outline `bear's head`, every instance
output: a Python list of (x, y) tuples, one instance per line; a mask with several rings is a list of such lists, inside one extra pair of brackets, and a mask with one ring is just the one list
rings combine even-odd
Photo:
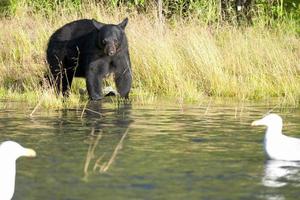
[(128, 18), (125, 18), (121, 23), (116, 25), (112, 24), (105, 24), (98, 22), (95, 20), (93, 20), (93, 25), (97, 28), (98, 32), (97, 39), (97, 46), (101, 49), (103, 49), (105, 55), (110, 56), (112, 56), (116, 54), (120, 49), (122, 44), (125, 37), (125, 28), (128, 22)]

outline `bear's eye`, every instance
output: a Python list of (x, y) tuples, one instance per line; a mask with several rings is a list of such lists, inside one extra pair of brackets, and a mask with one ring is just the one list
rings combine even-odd
[(114, 43), (117, 47), (119, 44), (119, 43), (117, 39), (114, 39)]
[(105, 45), (107, 41), (104, 39), (103, 41), (102, 39), (102, 44)]

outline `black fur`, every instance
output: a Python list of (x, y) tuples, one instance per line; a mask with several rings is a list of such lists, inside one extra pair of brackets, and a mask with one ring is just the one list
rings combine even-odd
[(128, 48), (127, 38), (125, 34), (125, 28), (129, 19), (125, 18), (121, 23), (116, 25), (100, 23), (95, 20), (84, 19), (72, 22), (65, 25), (59, 29), (50, 37), (47, 50), (47, 59), (52, 77), (52, 83), (55, 87), (58, 93), (62, 92), (63, 96), (67, 96), (72, 83), (73, 77), (82, 77), (86, 78), (86, 83), (89, 96), (91, 100), (98, 100), (102, 99), (102, 81), (109, 73), (113, 73), (117, 89), (119, 93), (122, 97), (128, 98), (131, 87), (132, 78), (131, 65)]

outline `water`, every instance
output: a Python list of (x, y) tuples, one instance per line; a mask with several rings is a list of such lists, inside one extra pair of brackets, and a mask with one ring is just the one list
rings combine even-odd
[[(115, 105), (111, 103), (94, 103), (87, 106), (88, 110), (82, 114), (82, 110), (48, 111), (37, 111), (33, 117), (28, 117), (32, 109), (18, 103), (0, 103), (0, 124), (1, 130), (0, 141), (11, 139), (36, 150), (38, 155), (35, 159), (21, 158), (17, 161), (17, 170), (16, 187), (14, 199), (34, 200), (38, 199), (49, 200), (132, 199), (231, 199), (263, 199), (278, 200), (299, 199), (300, 193), (300, 168), (299, 163), (272, 161), (266, 159), (262, 149), (262, 143), (264, 132), (264, 127), (250, 127), (251, 122), (262, 117), (269, 110), (275, 105), (253, 104), (218, 104), (210, 103), (198, 105), (182, 106), (163, 106)], [(300, 109), (286, 108), (275, 108), (276, 112), (281, 114), (284, 120), (284, 131), (292, 136), (300, 137)], [(107, 165), (111, 159), (111, 164)]]

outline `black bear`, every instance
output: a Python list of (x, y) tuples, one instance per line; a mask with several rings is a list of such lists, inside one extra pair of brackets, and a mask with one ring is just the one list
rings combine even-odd
[(71, 22), (63, 26), (53, 33), (49, 40), (47, 51), (47, 62), (48, 62), (51, 75), (51, 84), (54, 85), (58, 94), (62, 92), (63, 96), (67, 96), (72, 83), (73, 77), (82, 77), (86, 78), (86, 85), (90, 100), (98, 100), (102, 99), (102, 79), (106, 77), (108, 74), (113, 73), (116, 86), (120, 96), (127, 98), (131, 88), (132, 76), (131, 65), (128, 48), (128, 42), (125, 33), (125, 28), (128, 22), (128, 18), (126, 18), (119, 24), (105, 24), (92, 19), (83, 19)]

